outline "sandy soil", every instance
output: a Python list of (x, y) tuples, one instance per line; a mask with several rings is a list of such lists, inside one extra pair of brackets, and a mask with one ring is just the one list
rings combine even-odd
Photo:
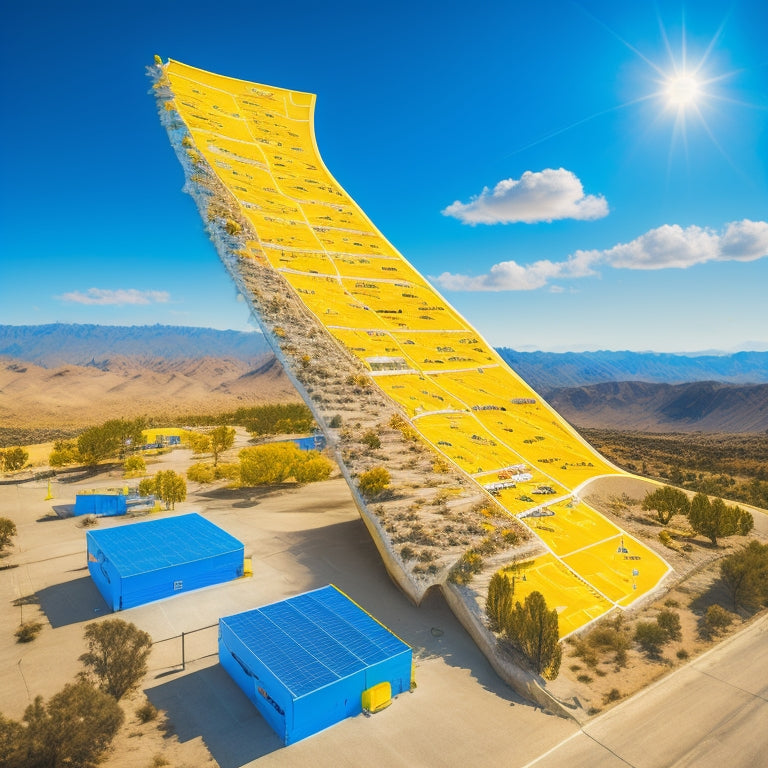
[[(410, 603), (388, 577), (342, 478), (335, 479), (304, 487), (287, 484), (275, 490), (238, 490), (190, 485), (188, 499), (174, 512), (198, 511), (242, 540), (253, 559), (254, 576), (123, 612), (120, 616), (148, 631), (156, 642), (142, 690), (123, 703), (127, 719), (105, 764), (109, 768), (158, 765), (193, 766), (219, 765), (228, 768), (250, 764), (356, 766), (376, 755), (377, 762), (389, 765), (455, 765), (503, 763), (514, 754), (521, 764), (535, 757), (543, 745), (553, 745), (573, 731), (574, 723), (546, 714), (524, 701), (500, 680), (437, 593), (430, 593), (419, 608)], [(261, 605), (328, 583), (337, 584), (414, 648), (418, 689), (397, 698), (391, 707), (371, 718), (355, 717), (287, 749), (283, 747), (247, 699), (217, 663), (215, 626), (218, 617)], [(47, 500), (47, 481), (0, 486), (0, 513), (15, 520), (19, 530), (12, 551), (0, 561), (0, 582), (0, 603), (6, 606), (0, 625), (0, 713), (17, 719), (37, 693), (48, 698), (78, 674), (85, 624), (109, 612), (87, 573), (83, 529), (76, 518), (58, 517), (71, 511), (76, 489), (120, 486), (123, 479), (115, 469), (95, 476), (72, 477), (52, 483), (53, 499)], [(162, 468), (184, 469), (193, 459), (189, 451), (181, 449), (159, 457), (149, 472)], [(13, 634), (19, 622), (38, 619), (44, 626), (38, 637), (27, 645), (16, 644)], [(148, 698), (161, 712), (156, 720), (141, 725), (135, 712)], [(186, 634), (186, 668), (181, 668), (180, 632)], [(126, 520), (104, 518), (99, 527), (124, 525)]]
[[(149, 632), (155, 641), (149, 671), (141, 690), (123, 703), (127, 718), (104, 765), (114, 768), (163, 765), (240, 767), (249, 764), (291, 766), (355, 766), (374, 758), (383, 765), (523, 765), (575, 731), (576, 724), (544, 713), (524, 701), (500, 681), (437, 592), (430, 592), (420, 607), (413, 606), (389, 580), (343, 480), (337, 477), (321, 484), (261, 490), (190, 485), (188, 499), (173, 512), (199, 511), (243, 541), (253, 560), (254, 576), (126, 611), (121, 616)], [(217, 662), (215, 624), (218, 617), (261, 605), (328, 583), (336, 583), (414, 648), (418, 688), (375, 717), (356, 717), (285, 749)], [(15, 520), (19, 530), (12, 552), (0, 560), (0, 603), (4, 604), (0, 635), (0, 712), (17, 719), (36, 693), (48, 698), (78, 673), (85, 624), (109, 613), (85, 566), (84, 531), (77, 519), (69, 517), (76, 489), (121, 486), (123, 478), (117, 469), (93, 476), (73, 474), (52, 483), (53, 499), (47, 500), (47, 481), (0, 486), (0, 513)], [(702, 603), (694, 599), (712, 583), (711, 565), (726, 551), (694, 546), (691, 552), (671, 552), (658, 543), (658, 528), (639, 521), (639, 508), (627, 500), (644, 496), (645, 482), (615, 478), (594, 483), (584, 496), (666, 557), (685, 578), (644, 606), (644, 620), (671, 600), (681, 617), (683, 639), (666, 647), (662, 660), (650, 662), (632, 650), (626, 667), (619, 669), (606, 657), (590, 668), (567, 647), (561, 674), (551, 689), (564, 700), (575, 696), (585, 711), (596, 712), (613, 704), (605, 699), (615, 687), (622, 699), (683, 663), (676, 652), (684, 649), (692, 657), (709, 646), (697, 637), (696, 624)], [(194, 458), (181, 448), (156, 458), (149, 472), (168, 467), (182, 472)], [(29, 645), (16, 644), (13, 634), (20, 621), (41, 620), (41, 634)], [(160, 711), (156, 720), (141, 724), (135, 711), (148, 700)], [(98, 526), (124, 525), (127, 520), (101, 519)], [(180, 633), (185, 632), (186, 663), (182, 669)], [(239, 432), (234, 451), (248, 443), (247, 433)], [(641, 616), (640, 610), (628, 613), (629, 624)]]

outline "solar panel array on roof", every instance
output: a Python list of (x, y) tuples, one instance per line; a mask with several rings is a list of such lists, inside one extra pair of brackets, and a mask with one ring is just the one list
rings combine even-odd
[(407, 650), (408, 646), (331, 585), (320, 590), (304, 594), (267, 606), (223, 619), (296, 698), (313, 690)]
[(113, 610), (128, 608), (175, 594), (230, 580), (243, 575), (244, 548), (242, 543), (228, 533), (196, 513), (182, 515), (130, 524), (108, 529), (87, 532), (88, 568), (97, 587)]
[(219, 656), (222, 664), (287, 744), (362, 711), (362, 693), (381, 683), (389, 684), (393, 696), (410, 689), (412, 658), (411, 648), (331, 584), (326, 587), (243, 613), (220, 619), (219, 640)]
[(152, 571), (207, 558), (228, 551), (240, 550), (244, 547), (236, 538), (195, 512), (178, 516), (147, 521), (119, 527), (92, 532), (101, 549), (111, 560), (124, 577)]

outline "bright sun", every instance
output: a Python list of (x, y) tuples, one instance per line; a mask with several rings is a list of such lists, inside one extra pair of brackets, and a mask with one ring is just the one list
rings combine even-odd
[(667, 80), (665, 90), (668, 102), (672, 106), (682, 108), (695, 105), (697, 98), (701, 93), (701, 86), (699, 81), (695, 77), (683, 74), (672, 77)]

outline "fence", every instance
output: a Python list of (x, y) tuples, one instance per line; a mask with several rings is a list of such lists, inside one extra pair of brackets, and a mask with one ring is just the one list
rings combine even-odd
[(153, 650), (151, 657), (150, 666), (150, 671), (166, 670), (177, 668), (185, 669), (187, 663), (218, 655), (218, 623), (188, 631), (153, 642), (152, 646)]

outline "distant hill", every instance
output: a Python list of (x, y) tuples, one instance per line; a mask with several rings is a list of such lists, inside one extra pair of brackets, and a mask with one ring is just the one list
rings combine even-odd
[(642, 382), (611, 382), (579, 387), (554, 389), (543, 394), (545, 399), (565, 418), (578, 427), (659, 432), (695, 432), (763, 433), (768, 431), (768, 384), (736, 385), (709, 381), (674, 385)]
[(18, 326), (0, 325), (0, 355), (37, 364), (47, 368), (70, 364), (81, 365), (89, 364), (103, 366), (104, 362), (116, 357), (157, 358), (172, 360), (211, 357), (229, 358), (247, 361), (271, 352), (262, 334), (257, 332), (218, 331), (212, 329), (158, 325), (148, 326), (116, 326), (61, 324), (50, 324), (35, 326)]
[(110, 418), (220, 412), (267, 402), (296, 401), (300, 398), (260, 334), (162, 326), (124, 327), (55, 324), (42, 326), (0, 326), (0, 441), (4, 429), (41, 428), (73, 429), (102, 422)]
[[(76, 426), (118, 416), (167, 413), (214, 412), (257, 402), (298, 400), (298, 396), (260, 333), (168, 326), (109, 326), (53, 324), (37, 326), (0, 326), (0, 425), (19, 427), (25, 425)], [(504, 347), (498, 351), (521, 376), (570, 421), (579, 426), (660, 431), (764, 432), (768, 427), (768, 352), (744, 352), (731, 355), (687, 357), (682, 355), (624, 352), (552, 353), (515, 351)]]
[(572, 387), (614, 381), (639, 381), (674, 384), (702, 381), (714, 381), (732, 383), (768, 383), (768, 352), (741, 352), (729, 355), (688, 356), (664, 353), (641, 353), (626, 351), (603, 351), (574, 353), (520, 352), (507, 348), (498, 348), (499, 354), (524, 380), (540, 393), (559, 387)]

